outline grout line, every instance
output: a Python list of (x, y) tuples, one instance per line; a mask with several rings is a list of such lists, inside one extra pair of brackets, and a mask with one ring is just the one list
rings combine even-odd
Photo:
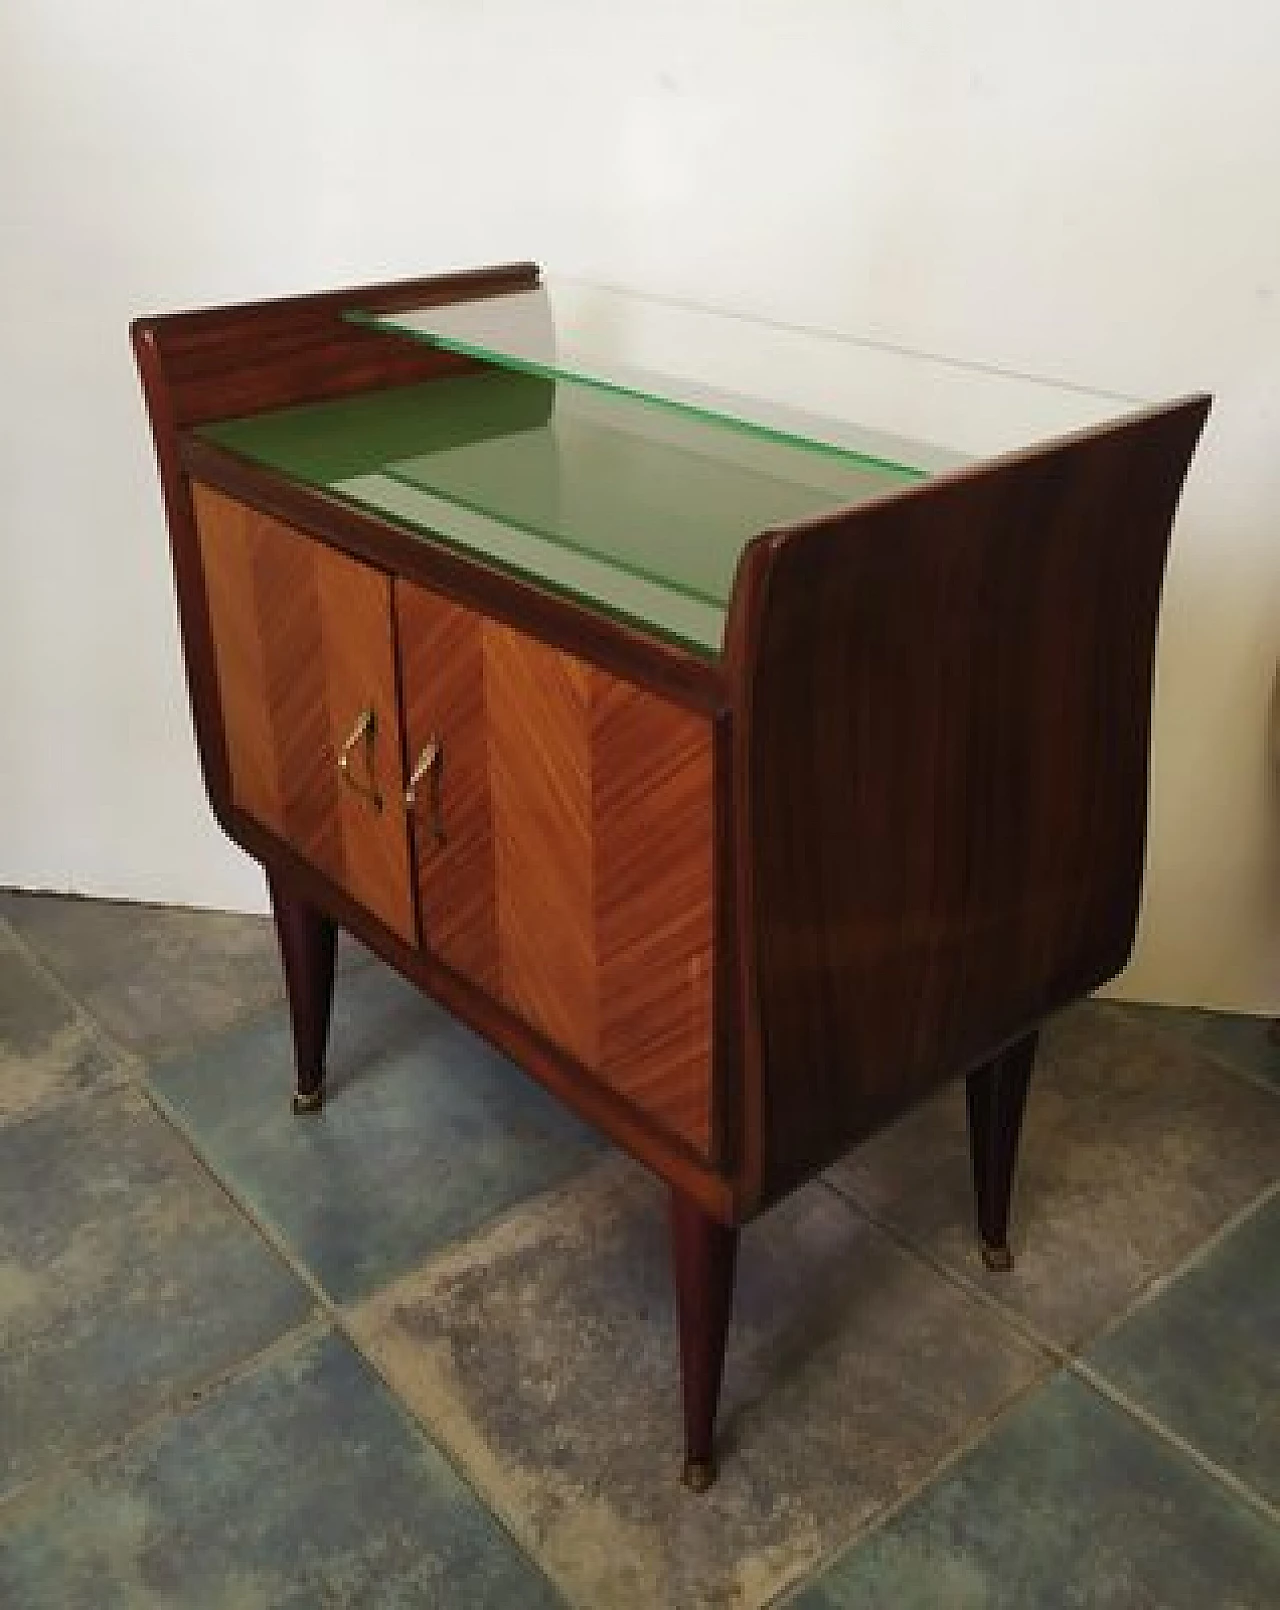
[(1280, 1509), (1225, 1467), (1220, 1465), (1135, 1400), (1108, 1381), (1083, 1359), (1077, 1359), (1068, 1366), (1069, 1372), (1159, 1440), (1165, 1443), (1238, 1499), (1273, 1524), (1280, 1525)]
[[(1147, 1033), (1159, 1041), (1179, 1046), (1185, 1051), (1194, 1052), (1220, 1070), (1235, 1076), (1275, 1097), (1280, 1097), (1280, 1089), (1275, 1082), (1255, 1070), (1232, 1061), (1209, 1044), (1168, 1025), (1148, 1020), (1142, 1013), (1142, 1003), (1128, 1003), (1107, 998), (1095, 999), (1109, 1014), (1117, 1015), (1129, 1027)], [(1188, 1008), (1206, 1016), (1217, 1015), (1249, 1018), (1252, 1014), (1238, 1013), (1215, 1014), (1205, 1008)]]
[[(141, 1055), (125, 1046), (103, 1026), (97, 1017), (7, 919), (0, 917), (0, 931), (11, 940), (16, 951), (58, 998), (71, 1008), (75, 1017), (85, 1022), (131, 1079), (146, 1072), (146, 1061)], [(66, 1101), (69, 1097), (54, 1095), (13, 1116), (20, 1118), (30, 1112), (41, 1111)]]
[[(247, 1015), (230, 1023), (200, 1032), (180, 1046), (155, 1055), (131, 1048), (105, 1024), (89, 1002), (81, 998), (10, 920), (0, 916), (0, 924), (14, 940), (20, 953), (76, 1012), (87, 1021), (112, 1055), (125, 1064), (131, 1077), (140, 1081), (152, 1070), (173, 1061), (187, 1057), (222, 1035), (250, 1026), (286, 1002), (282, 977), (277, 993), (251, 1010)], [(117, 904), (126, 908), (142, 907), (159, 911), (184, 910), (188, 908), (160, 906), (148, 907), (144, 903), (120, 901), (99, 903)]]
[(287, 1241), (275, 1227), (261, 1221), (248, 1201), (213, 1169), (197, 1147), (194, 1137), (178, 1113), (165, 1097), (144, 1081), (142, 1088), (144, 1097), (157, 1115), (182, 1142), (199, 1168), (239, 1215), (285, 1266), (306, 1288), (330, 1320), (337, 1314), (337, 1306), (315, 1275), (294, 1253)]
[(1166, 1269), (1149, 1277), (1110, 1315), (1072, 1341), (1065, 1343), (1039, 1328), (1034, 1321), (951, 1263), (946, 1262), (864, 1201), (853, 1189), (837, 1185), (822, 1175), (821, 1182), (915, 1258), (999, 1316), (1019, 1337), (1049, 1353), (1059, 1364), (1070, 1364), (1156, 1299), (1216, 1249), (1220, 1243), (1280, 1193), (1280, 1180), (1268, 1183)]
[(934, 1462), (922, 1476), (901, 1493), (875, 1510), (823, 1555), (822, 1559), (795, 1582), (779, 1589), (765, 1604), (762, 1610), (779, 1610), (812, 1585), (852, 1549), (868, 1541), (871, 1536), (884, 1529), (944, 1475), (985, 1440), (1000, 1422), (1011, 1416), (1033, 1395), (1046, 1389), (1063, 1370), (1059, 1369), (1038, 1376), (1017, 1389), (991, 1411), (973, 1424), (959, 1442)]
[[(332, 1297), (274, 1227), (263, 1223), (246, 1200), (214, 1170), (197, 1148), (193, 1136), (166, 1098), (143, 1083), (144, 1094), (156, 1112), (184, 1144), (199, 1167), (253, 1231), (307, 1288), (321, 1309), (324, 1325), (346, 1342), (384, 1388), (396, 1406), (442, 1458), (484, 1513), (490, 1516), (517, 1551), (567, 1604), (572, 1603), (562, 1585), (556, 1581), (479, 1487), (444, 1435), (413, 1408), (366, 1350), (348, 1322), (349, 1311), (414, 1277), (435, 1259), (465, 1243), (469, 1236), (450, 1241), (425, 1263), (408, 1270), (379, 1290), (344, 1305)], [(511, 1206), (510, 1213), (527, 1206), (530, 1201), (566, 1190), (573, 1181), (566, 1181)], [(477, 1227), (473, 1234), (485, 1230), (509, 1215), (505, 1212)], [(310, 1322), (320, 1328), (319, 1318)]]
[(918, 1243), (890, 1219), (874, 1209), (852, 1190), (838, 1185), (823, 1175), (817, 1181), (884, 1234), (916, 1262), (925, 1266), (987, 1310), (1023, 1342), (1049, 1357), (1057, 1366), (1069, 1363), (1075, 1351), (1071, 1344), (1065, 1344), (1039, 1328), (1033, 1321), (965, 1273)]
[(563, 1584), (553, 1577), (545, 1564), (522, 1538), (503, 1510), (487, 1497), (451, 1440), (424, 1414), (420, 1413), (404, 1396), (376, 1359), (366, 1351), (347, 1323), (347, 1311), (335, 1308), (333, 1318), (334, 1327), (369, 1370), (402, 1414), (438, 1454), (479, 1507), (496, 1525), (512, 1546), (535, 1570), (567, 1607), (577, 1605)]
[[(566, 1604), (573, 1602), (475, 1483), (450, 1446), (425, 1419), (419, 1416), (361, 1345), (348, 1323), (345, 1309), (326, 1290), (274, 1227), (262, 1222), (247, 1201), (208, 1164), (176, 1110), (143, 1080), (139, 1086), (147, 1103), (188, 1152), (196, 1164), (241, 1219), (304, 1286), (319, 1310), (259, 1350), (157, 1409), (116, 1438), (58, 1464), (0, 1498), (0, 1531), (5, 1530), (26, 1499), (35, 1504), (73, 1475), (115, 1455), (167, 1420), (180, 1418), (263, 1366), (276, 1354), (301, 1344), (311, 1335), (336, 1334), (355, 1352), (406, 1418), (442, 1458), (484, 1513), (490, 1517), (515, 1549)], [(453, 1241), (442, 1252), (461, 1244)]]
[(1081, 1357), (1085, 1351), (1113, 1335), (1130, 1320), (1164, 1295), (1173, 1285), (1192, 1272), (1238, 1229), (1280, 1195), (1280, 1179), (1262, 1187), (1258, 1193), (1228, 1217), (1181, 1260), (1146, 1283), (1124, 1309), (1103, 1323), (1071, 1357)]
[(956, 1448), (949, 1450), (911, 1490), (870, 1516), (796, 1583), (782, 1589), (766, 1603), (769, 1610), (782, 1610), (846, 1554), (888, 1524), (934, 1482), (986, 1437), (996, 1424), (1033, 1393), (1048, 1386), (1056, 1374), (1068, 1373), (1076, 1377), (1264, 1518), (1280, 1524), (1280, 1510), (1227, 1469), (1218, 1464), (1099, 1374), (1082, 1356), (1085, 1349), (1121, 1327), (1132, 1316), (1215, 1250), (1231, 1233), (1280, 1194), (1280, 1181), (1266, 1186), (1212, 1232), (1172, 1269), (1152, 1279), (1113, 1319), (1069, 1348), (1040, 1332), (1032, 1322), (911, 1239), (848, 1188), (842, 1189), (824, 1175), (818, 1181), (883, 1233), (903, 1251), (1002, 1319), (1006, 1328), (1053, 1359), (1056, 1369), (1028, 1384), (984, 1420)]
[(177, 1393), (119, 1433), (102, 1442), (67, 1455), (0, 1498), (0, 1532), (6, 1529), (19, 1512), (44, 1500), (76, 1474), (90, 1470), (127, 1449), (164, 1424), (189, 1417), (227, 1389), (270, 1365), (276, 1359), (332, 1331), (329, 1318), (312, 1313), (299, 1323), (278, 1334), (261, 1347)]

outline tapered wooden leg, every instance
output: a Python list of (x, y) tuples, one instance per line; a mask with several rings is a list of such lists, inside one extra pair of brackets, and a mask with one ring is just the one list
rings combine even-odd
[(1012, 1187), (1021, 1123), (1038, 1037), (1034, 1032), (1007, 1048), (1001, 1055), (970, 1073), (967, 1080), (968, 1120), (978, 1227), (981, 1239), (983, 1261), (987, 1268), (998, 1272), (1010, 1269), (1013, 1261), (1007, 1238)]
[(268, 872), (268, 886), (282, 960), (294, 1042), (297, 1080), (292, 1106), (296, 1115), (319, 1111), (323, 1103), (324, 1061), (332, 1005), (337, 933), (335, 924), (306, 902), (287, 891), (278, 878)]
[(691, 1200), (675, 1189), (671, 1193), (671, 1230), (677, 1302), (686, 1447), (683, 1482), (695, 1491), (705, 1491), (714, 1480), (713, 1434), (732, 1299), (738, 1232), (709, 1217)]

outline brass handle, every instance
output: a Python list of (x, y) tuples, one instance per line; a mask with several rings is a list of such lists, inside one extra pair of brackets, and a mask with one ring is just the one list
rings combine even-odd
[[(383, 802), (375, 781), (374, 746), (376, 735), (376, 716), (373, 707), (366, 707), (339, 752), (337, 763), (343, 781), (355, 792), (370, 803), (375, 812), (381, 813)], [(351, 764), (353, 752), (363, 745), (365, 779), (359, 778), (352, 774)]]
[(443, 746), (437, 738), (431, 737), (420, 753), (408, 781), (404, 794), (404, 804), (407, 811), (413, 812), (417, 802), (419, 785), (425, 777), (429, 778), (429, 824), (432, 835), (438, 844), (444, 844), (446, 836), (443, 819), (442, 786)]

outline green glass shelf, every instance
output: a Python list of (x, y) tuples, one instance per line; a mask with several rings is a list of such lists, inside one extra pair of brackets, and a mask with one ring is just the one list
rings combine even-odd
[(407, 528), (713, 657), (720, 649), (728, 600), (742, 548), (761, 530), (889, 493), (922, 478), (924, 470), (789, 439), (698, 412), (663, 408), (622, 392), (497, 368), (487, 372), (275, 411), (205, 426), (199, 434), (238, 454), (394, 521)]
[(227, 448), (488, 564), (515, 573), (711, 657), (719, 652), (734, 578), (744, 545), (763, 530), (889, 494), (942, 469), (1112, 418), (1134, 406), (1133, 399), (805, 329), (738, 317), (551, 276), (531, 290), (388, 314), (351, 313), (358, 323), (471, 356), (486, 366), (475, 374), (206, 426), (201, 434)]

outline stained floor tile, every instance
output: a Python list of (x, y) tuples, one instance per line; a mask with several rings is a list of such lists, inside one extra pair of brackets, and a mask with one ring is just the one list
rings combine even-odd
[(1188, 1040), (1227, 1065), (1268, 1081), (1280, 1092), (1280, 1033), (1276, 1033), (1276, 1019), (1266, 1017), (1163, 1006), (1125, 1003), (1118, 1008), (1148, 1028)]
[(1010, 1274), (986, 1274), (977, 1256), (962, 1085), (954, 1086), (854, 1152), (831, 1172), (828, 1178), (929, 1253), (979, 1283), (1062, 1345), (1074, 1346), (1117, 1316), (1150, 1282), (1185, 1260), (1203, 1240), (1280, 1176), (1280, 1106), (1268, 1091), (1223, 1070), (1194, 1047), (1149, 1032), (1109, 1006), (1085, 1005), (1060, 1015), (1043, 1037), (1030, 1092), (1015, 1189), (1011, 1238), (1017, 1262)]
[(149, 1060), (173, 1056), (205, 1036), (239, 1023), (282, 995), (281, 970), (272, 926), (268, 918), (0, 891), (0, 912), (69, 990), (122, 1046)]
[(336, 994), (324, 1112), (300, 1120), (291, 1114), (292, 1048), (283, 1008), (151, 1074), (150, 1086), (211, 1167), (280, 1234), (336, 1301), (361, 1297), (522, 1198), (565, 1179), (599, 1155), (600, 1142), (532, 1082), (389, 970), (370, 966), (342, 980)]
[(9, 927), (0, 918), (0, 1125), (55, 1100), (76, 1098), (120, 1084), (129, 1077), (130, 1067), (102, 1038), (93, 1024), (27, 955)]
[(678, 1483), (682, 1447), (677, 1348), (663, 1191), (637, 1167), (613, 1158), (554, 1196), (531, 1205), (350, 1313), (353, 1335), (396, 1391), (454, 1452), (482, 1493), (576, 1604), (615, 1607), (759, 1605), (801, 1575), (1048, 1366), (983, 1308), (914, 1260), (821, 1184), (799, 1193), (744, 1232), (719, 1427), (721, 1475), (707, 1495), (694, 1496)]
[(313, 1306), (304, 1287), (277, 1261), (136, 1090), (127, 1089), (46, 1110), (0, 1128), (0, 1497), (63, 1459), (113, 1438), (301, 1322)]
[(1173, 1451), (1072, 1377), (1063, 1376), (1035, 1394), (879, 1532), (855, 1545), (826, 1575), (788, 1604), (787, 1610), (1065, 1610), (1272, 1610), (1280, 1601), (1280, 1533)]
[(330, 1336), (233, 1383), (189, 1414), (153, 1430), (50, 1495), (40, 1493), (0, 1514), (0, 1603), (30, 1610), (118, 1610), (179, 1605), (199, 1610), (305, 1610), (315, 1606), (549, 1609), (560, 1601), (348, 1346)]
[(1087, 1357), (1094, 1368), (1173, 1430), (1275, 1504), (1280, 1505), (1280, 1196), (1276, 1196), (1228, 1235), (1201, 1260), (1096, 1345)]

